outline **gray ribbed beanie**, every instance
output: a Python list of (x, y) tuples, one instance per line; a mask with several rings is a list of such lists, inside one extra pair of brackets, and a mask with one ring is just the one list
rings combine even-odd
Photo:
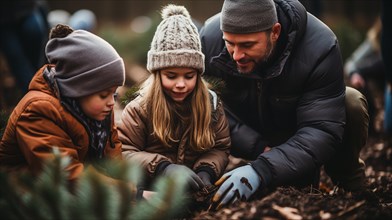
[(225, 32), (234, 33), (248, 33), (261, 32), (267, 30), (273, 26), (274, 24), (278, 22), (276, 8), (273, 0), (225, 0), (221, 12), (221, 30)]
[(150, 49), (148, 52), (147, 63), (147, 69), (153, 73), (157, 70), (170, 67), (188, 67), (197, 69), (200, 73), (204, 73), (204, 55), (201, 51), (201, 45), (197, 28), (196, 27), (191, 20), (189, 13), (185, 7), (170, 4), (164, 7), (161, 14), (163, 19), (158, 26), (152, 41)]
[(46, 55), (49, 63), (55, 64), (56, 73), (54, 77), (55, 78), (62, 96), (74, 98), (86, 96), (115, 86), (123, 86), (125, 79), (125, 70), (123, 60), (112, 46), (107, 42), (101, 38), (87, 31), (81, 30), (77, 30), (64, 37), (60, 38), (53, 38), (49, 40), (46, 46)]

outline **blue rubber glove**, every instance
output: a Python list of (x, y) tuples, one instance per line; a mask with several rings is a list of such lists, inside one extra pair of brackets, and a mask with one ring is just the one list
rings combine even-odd
[(184, 165), (173, 164), (169, 164), (162, 172), (162, 175), (169, 176), (176, 178), (177, 175), (186, 175), (187, 177), (187, 181), (188, 185), (193, 191), (197, 191), (204, 187), (204, 184), (200, 177), (193, 171), (191, 169)]
[(253, 168), (249, 164), (235, 169), (223, 175), (215, 184), (217, 186), (221, 185), (212, 200), (212, 202), (217, 210), (226, 205), (232, 204), (239, 199), (244, 201), (248, 200), (251, 195), (255, 193), (258, 188), (261, 184), (261, 179)]

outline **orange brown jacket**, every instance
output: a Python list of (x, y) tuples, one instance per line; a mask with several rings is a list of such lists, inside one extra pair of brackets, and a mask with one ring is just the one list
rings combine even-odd
[[(0, 144), (0, 169), (5, 170), (17, 171), (24, 170), (29, 170), (36, 174), (40, 171), (41, 167), (43, 161), (54, 157), (53, 152), (53, 147), (58, 147), (62, 155), (68, 155), (71, 159), (70, 165), (66, 169), (69, 173), (69, 180), (73, 180), (79, 177), (84, 169), (85, 163), (88, 159), (89, 139), (89, 135), (88, 131), (80, 121), (72, 115), (72, 113), (65, 108), (58, 97), (48, 84), (43, 75), (45, 69), (54, 67), (50, 65), (45, 65), (34, 76), (29, 86), (29, 90), (26, 95), (22, 98), (11, 114), (6, 128)], [(104, 157), (121, 159), (121, 143), (118, 139), (117, 129), (114, 123), (114, 116), (112, 112), (111, 131), (104, 150)]]

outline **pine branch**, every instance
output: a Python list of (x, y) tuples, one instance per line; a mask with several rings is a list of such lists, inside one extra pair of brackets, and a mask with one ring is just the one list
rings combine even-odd
[(120, 101), (120, 102), (122, 106), (123, 107), (124, 107), (130, 102), (136, 98), (139, 94), (139, 92), (140, 86), (135, 85), (131, 87), (126, 91), (124, 98), (123, 96)]
[(181, 173), (176, 175), (176, 179), (168, 177), (162, 177), (158, 179), (153, 188), (157, 193), (154, 197), (147, 201), (143, 201), (138, 204), (135, 208), (137, 210), (148, 210), (148, 212), (135, 212), (131, 214), (129, 219), (149, 219), (154, 220), (167, 219), (171, 219), (175, 217), (180, 217), (183, 213), (182, 214), (183, 209), (187, 204), (184, 196), (186, 193), (185, 188), (186, 176)]
[(30, 175), (21, 174), (14, 176), (8, 173), (0, 172), (0, 215), (6, 219), (57, 219), (61, 220), (76, 219), (103, 219), (107, 220), (130, 219), (171, 219), (175, 217), (184, 206), (184, 192), (185, 180), (183, 176), (179, 174), (177, 179), (161, 178), (157, 183), (155, 188), (156, 194), (151, 200), (147, 200), (136, 201), (136, 190), (132, 190), (131, 185), (136, 186), (141, 177), (141, 169), (135, 165), (124, 163), (109, 163), (98, 165), (102, 167), (101, 171), (112, 177), (122, 181), (115, 184), (108, 184), (101, 179), (96, 172), (85, 171), (76, 185), (76, 189), (72, 192), (68, 188), (67, 173), (65, 170), (71, 160), (67, 157), (61, 156), (59, 150), (54, 150), (54, 160), (45, 162), (43, 172), (36, 178)]

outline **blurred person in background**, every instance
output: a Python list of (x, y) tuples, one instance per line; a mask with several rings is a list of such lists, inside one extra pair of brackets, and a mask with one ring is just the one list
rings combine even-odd
[(381, 54), (381, 48), (380, 44), (381, 38), (381, 21), (379, 17), (368, 31), (365, 39), (351, 55), (346, 61), (344, 68), (348, 85), (358, 90), (364, 94), (368, 100), (370, 121), (369, 124), (369, 134), (381, 133), (383, 129), (381, 124), (377, 123), (382, 119), (378, 119), (379, 112), (383, 109), (383, 101), (385, 85), (385, 69)]
[(46, 62), (44, 51), (45, 44), (48, 39), (49, 27), (46, 19), (47, 13), (46, 3), (39, 0), (4, 0), (0, 2), (0, 52), (4, 55), (10, 70), (16, 81), (18, 86), (23, 93), (27, 92), (29, 84), (36, 70)]

